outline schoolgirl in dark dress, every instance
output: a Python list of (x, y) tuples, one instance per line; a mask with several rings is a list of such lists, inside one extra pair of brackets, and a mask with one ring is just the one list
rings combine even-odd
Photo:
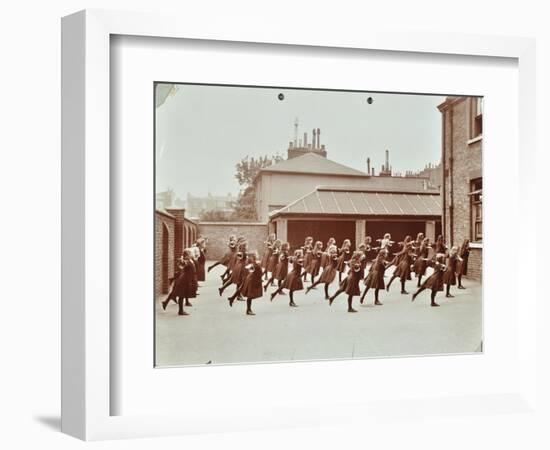
[(405, 240), (397, 244), (401, 247), (400, 248), (399, 252), (395, 253), (393, 258), (388, 267), (391, 266), (398, 266), (401, 260), (406, 254), (405, 249), (410, 247), (411, 245), (412, 247), (412, 239), (410, 235), (408, 235), (403, 239)]
[[(252, 300), (263, 297), (262, 280), (262, 270), (261, 266), (257, 261), (257, 256), (254, 252), (248, 255), (246, 263), (243, 267), (244, 280), (238, 289), (239, 293), (246, 299), (246, 315), (255, 315), (251, 308)], [(232, 306), (237, 295), (237, 291), (234, 295), (229, 298), (229, 305)]]
[(272, 302), (276, 295), (282, 293), (283, 289), (288, 289), (290, 298), (289, 306), (293, 307), (297, 307), (293, 299), (293, 295), (295, 291), (303, 290), (302, 272), (305, 262), (302, 250), (296, 250), (292, 259), (291, 257), (292, 269), (287, 275), (279, 288), (271, 294), (270, 299)]
[[(302, 248), (304, 260), (304, 268), (308, 268), (311, 262), (313, 249), (313, 237), (309, 236), (305, 238), (305, 242)], [(304, 282), (308, 274), (307, 270), (303, 272), (303, 273)]]
[(242, 241), (239, 245), (237, 249), (234, 262), (232, 264), (232, 269), (229, 277), (219, 289), (219, 295), (222, 296), (226, 288), (233, 284), (235, 284), (237, 288), (235, 292), (238, 296), (239, 291), (238, 288), (244, 280), (244, 276), (246, 275), (244, 271), (244, 266), (246, 261), (246, 257), (247, 249), (246, 241)]
[(188, 299), (196, 297), (197, 289), (195, 264), (192, 259), (190, 250), (184, 250), (182, 259), (179, 261), (178, 266), (179, 272), (175, 281), (171, 292), (162, 304), (163, 309), (165, 310), (168, 303), (171, 300), (177, 301), (178, 305), (178, 315), (189, 315), (184, 310), (183, 306), (192, 306)]
[(450, 287), (456, 285), (456, 275), (458, 268), (458, 264), (461, 259), (458, 255), (458, 247), (453, 246), (450, 251), (449, 255), (446, 262), (446, 269), (443, 277), (443, 281), (446, 286), (446, 297), (449, 298), (455, 297), (450, 293)]
[(385, 289), (384, 275), (385, 271), (389, 264), (386, 260), (388, 253), (386, 249), (379, 250), (376, 258), (370, 268), (367, 276), (364, 281), (366, 287), (361, 296), (360, 303), (362, 304), (369, 290), (374, 288), (375, 297), (374, 305), (383, 305), (379, 300), (379, 291)]
[(235, 235), (230, 235), (228, 241), (228, 245), (227, 243), (228, 248), (226, 252), (222, 258), (207, 268), (207, 272), (210, 272), (211, 270), (219, 265), (222, 265), (226, 267), (226, 272), (221, 276), (222, 280), (227, 276), (230, 270), (229, 268), (229, 264), (231, 260), (236, 252), (237, 248), (237, 239)]
[(267, 271), (266, 271), (269, 259), (270, 258), (273, 251), (273, 244), (276, 240), (276, 236), (273, 232), (272, 234), (268, 235), (267, 239), (264, 243), (265, 248), (262, 257), (261, 262), (261, 266), (264, 271), (264, 274), (267, 280)]
[(265, 273), (268, 274), (268, 278), (273, 277), (276, 267), (278, 263), (282, 242), (277, 238), (272, 245), (271, 254), (268, 259), (267, 264), (265, 268)]
[(439, 254), (447, 254), (447, 246), (446, 246), (442, 235), (439, 235), (436, 240), (434, 247), (434, 254), (433, 258), (435, 259), (436, 255)]
[(416, 297), (423, 291), (427, 289), (431, 289), (431, 306), (436, 307), (440, 306), (435, 300), (437, 293), (444, 290), (443, 276), (447, 266), (444, 263), (446, 254), (440, 253), (435, 255), (435, 259), (428, 261), (429, 266), (433, 267), (434, 271), (424, 282), (412, 296), (412, 301), (415, 301)]
[(365, 246), (365, 250), (364, 248), (366, 259), (367, 257), (367, 262), (369, 262), (374, 258), (375, 258), (377, 250), (375, 249), (373, 245), (372, 238), (369, 236), (365, 236), (363, 243)]
[(413, 266), (417, 279), (417, 287), (420, 287), (422, 278), (426, 273), (427, 268), (427, 264), (429, 253), (430, 248), (429, 238), (424, 238), (420, 246), (416, 252), (417, 256)]
[(469, 239), (465, 239), (459, 250), (459, 255), (462, 260), (463, 261), (459, 261), (457, 273), (458, 289), (466, 289), (462, 284), (462, 276), (467, 275), (469, 254), (470, 254), (470, 243)]
[(321, 268), (324, 269), (327, 265), (331, 263), (331, 258), (329, 253), (329, 249), (334, 245), (336, 245), (336, 241), (335, 238), (331, 237), (327, 242), (327, 244), (321, 258)]
[(351, 242), (349, 239), (345, 239), (343, 243), (342, 247), (339, 252), (339, 258), (337, 267), (339, 283), (343, 282), (342, 281), (342, 275), (345, 271), (347, 267), (347, 263), (351, 258), (353, 254), (351, 248)]
[(385, 233), (382, 239), (377, 239), (378, 244), (379, 242), (379, 248), (378, 246), (377, 250), (387, 250), (389, 255), (389, 253), (394, 243), (395, 242), (391, 240), (391, 234), (389, 233)]
[(335, 280), (338, 273), (337, 267), (339, 259), (338, 254), (338, 250), (335, 245), (331, 245), (328, 250), (328, 258), (329, 264), (325, 265), (325, 266), (321, 275), (311, 286), (306, 289), (306, 294), (310, 292), (314, 288), (318, 285), (322, 283), (324, 284), (325, 299), (330, 299), (328, 290), (330, 285)]
[(361, 262), (363, 271), (365, 272), (367, 267), (368, 261), (369, 263), (368, 257), (370, 250), (367, 249), (367, 245), (364, 243), (362, 243), (358, 246), (357, 251), (361, 252), (364, 257)]
[(197, 282), (204, 282), (206, 279), (205, 263), (206, 261), (206, 239), (201, 237), (196, 242), (193, 247), (195, 248), (196, 255), (195, 262), (196, 260), (197, 276)]
[(343, 292), (347, 293), (348, 299), (348, 313), (353, 313), (358, 312), (352, 307), (353, 297), (361, 295), (359, 284), (364, 276), (364, 271), (362, 267), (362, 261), (364, 258), (363, 252), (355, 251), (350, 259), (345, 265), (349, 265), (349, 270), (346, 279), (340, 283), (340, 287), (336, 293), (329, 298), (329, 305), (332, 305), (335, 298)]
[(414, 255), (412, 242), (408, 241), (410, 242), (405, 243), (403, 248), (401, 252), (396, 255), (397, 266), (386, 288), (388, 292), (394, 279), (399, 277), (401, 282), (401, 294), (409, 294), (405, 289), (405, 285), (406, 281), (411, 279), (410, 272), (411, 274), (411, 266), (413, 262)]
[(306, 269), (307, 274), (310, 274), (311, 278), (311, 283), (315, 283), (314, 282), (315, 277), (319, 274), (321, 266), (321, 260), (323, 253), (323, 244), (321, 241), (317, 241), (314, 246), (311, 253), (311, 258), (309, 263)]
[(278, 287), (280, 287), (282, 282), (288, 273), (288, 261), (290, 245), (287, 241), (281, 245), (280, 251), (278, 253), (278, 261), (273, 272), (272, 272), (271, 277), (267, 282), (264, 287), (266, 291), (271, 284), (276, 280), (278, 281)]
[(421, 246), (424, 240), (424, 233), (420, 232), (417, 235), (416, 239), (413, 244), (413, 248), (415, 252), (416, 253), (417, 253)]

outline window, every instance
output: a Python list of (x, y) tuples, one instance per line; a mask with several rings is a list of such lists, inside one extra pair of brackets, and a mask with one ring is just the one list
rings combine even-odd
[(470, 184), (471, 190), (470, 194), (471, 212), (471, 241), (478, 242), (482, 241), (482, 178), (477, 179), (471, 180)]
[(471, 109), (471, 134), (470, 138), (475, 138), (482, 135), (483, 127), (483, 97), (476, 97), (472, 98)]

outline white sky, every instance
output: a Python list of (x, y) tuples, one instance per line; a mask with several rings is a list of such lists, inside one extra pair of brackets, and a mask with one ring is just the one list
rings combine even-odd
[[(321, 128), (321, 144), (325, 144), (329, 159), (366, 172), (366, 160), (369, 156), (377, 174), (384, 159), (384, 149), (390, 149), (390, 162), (395, 172), (422, 169), (426, 163), (439, 163), (441, 152), (441, 116), (437, 107), (445, 98), (439, 96), (320, 91), (267, 88), (251, 88), (216, 86), (179, 85), (176, 94), (170, 97), (156, 110), (156, 192), (171, 188), (184, 200), (188, 192), (196, 195), (238, 193), (239, 187), (234, 175), (236, 162), (247, 155), (256, 156), (279, 153), (285, 157), (289, 141), (293, 139), (295, 117), (299, 119), (299, 139), (306, 132), (311, 143), (313, 128)], [(277, 95), (282, 92), (286, 98), (282, 101), (278, 100)], [(370, 95), (374, 101), (369, 105), (366, 100)]]

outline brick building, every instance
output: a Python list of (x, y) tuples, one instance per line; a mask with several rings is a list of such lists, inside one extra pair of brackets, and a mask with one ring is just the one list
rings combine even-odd
[(429, 176), (394, 176), (389, 161), (389, 151), (386, 149), (386, 162), (381, 167), (377, 175), (374, 167), (371, 167), (369, 157), (365, 167), (366, 171), (344, 165), (327, 158), (327, 151), (324, 145), (319, 144), (320, 130), (316, 129), (312, 145), (307, 143), (307, 134), (304, 134), (304, 140), (296, 143), (291, 142), (287, 152), (287, 159), (260, 170), (254, 181), (256, 208), (258, 220), (262, 222), (268, 222), (271, 213), (284, 207), (315, 190), (319, 186), (347, 186), (372, 190), (393, 190), (403, 192), (414, 192), (423, 191), (439, 195), (439, 188), (431, 184)]
[(443, 210), (442, 223), (443, 233), (448, 245), (455, 245), (460, 246), (464, 239), (471, 239), (471, 250), (468, 269), (468, 276), (475, 279), (480, 280), (482, 276), (482, 222), (482, 130), (483, 106), (481, 97), (448, 97), (438, 108), (442, 115), (442, 165), (443, 171), (442, 202)]
[(168, 208), (165, 210), (155, 210), (155, 291), (156, 295), (162, 294), (167, 292), (169, 288), (169, 279), (173, 276), (177, 260), (182, 254), (183, 250), (193, 244), (198, 236), (198, 227), (196, 223), (190, 220), (185, 217), (185, 209), (179, 208)]

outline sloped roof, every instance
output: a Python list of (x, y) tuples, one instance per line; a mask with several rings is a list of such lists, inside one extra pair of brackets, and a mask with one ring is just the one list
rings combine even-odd
[(368, 176), (366, 173), (338, 163), (311, 152), (294, 158), (288, 159), (262, 169), (260, 172), (302, 173), (331, 175)]
[(415, 192), (400, 192), (396, 190), (372, 190), (348, 187), (318, 187), (318, 188), (284, 207), (271, 213), (269, 218), (274, 218), (280, 215), (335, 215), (368, 216), (440, 216), (442, 212), (440, 195), (432, 192), (421, 191)]

